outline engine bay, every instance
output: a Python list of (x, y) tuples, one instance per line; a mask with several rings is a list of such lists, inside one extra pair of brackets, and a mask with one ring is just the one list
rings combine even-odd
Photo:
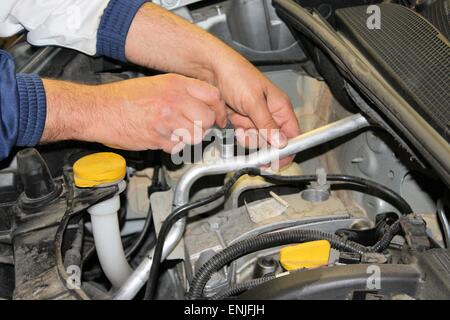
[[(0, 299), (72, 299), (91, 300), (172, 299), (277, 299), (418, 300), (450, 298), (450, 243), (448, 217), (450, 196), (448, 128), (440, 122), (449, 120), (448, 80), (439, 93), (429, 93), (427, 88), (412, 88), (408, 80), (431, 83), (423, 79), (411, 79), (412, 73), (391, 68), (392, 78), (376, 62), (383, 52), (371, 55), (361, 48), (356, 29), (345, 18), (346, 10), (381, 1), (276, 1), (247, 1), (165, 1), (161, 4), (212, 33), (241, 53), (289, 96), (303, 133), (282, 149), (245, 149), (236, 143), (232, 129), (214, 129), (203, 143), (186, 148), (175, 158), (160, 151), (127, 152), (100, 145), (73, 141), (16, 150), (12, 156), (0, 163)], [(19, 38), (9, 48), (21, 72), (37, 72), (42, 76), (97, 85), (158, 73), (99, 57), (94, 58), (58, 47), (35, 48)], [(388, 2), (382, 10), (407, 10), (426, 22), (428, 6), (419, 1), (407, 5)], [(420, 116), (416, 123), (402, 118), (402, 106), (413, 108)], [(282, 168), (270, 167), (273, 161), (288, 156), (295, 157), (290, 165)], [(442, 39), (446, 46), (441, 63), (445, 68), (450, 62), (448, 40)], [(341, 38), (334, 48), (328, 48), (332, 35)], [(426, 113), (425, 106), (436, 107), (436, 114)], [(312, 19), (301, 22), (295, 18), (304, 14)], [(437, 70), (433, 80), (443, 83)], [(449, 2), (436, 0), (430, 6)]]

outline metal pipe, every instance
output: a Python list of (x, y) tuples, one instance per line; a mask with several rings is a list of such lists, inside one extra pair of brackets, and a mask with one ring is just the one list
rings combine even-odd
[[(200, 164), (193, 167), (184, 174), (179, 181), (176, 188), (174, 198), (174, 207), (176, 208), (189, 202), (189, 192), (195, 181), (204, 176), (211, 175), (221, 174), (239, 170), (244, 168), (253, 167), (257, 168), (270, 163), (344, 136), (369, 126), (367, 121), (361, 114), (356, 114), (308, 132), (289, 140), (287, 146), (281, 149), (274, 148), (270, 148), (245, 156), (240, 156), (217, 160), (214, 163)], [(114, 299), (123, 300), (132, 299), (146, 282), (152, 263), (152, 253), (150, 253), (144, 259), (138, 267), (120, 289), (115, 294)], [(166, 239), (163, 251), (162, 260), (164, 260), (173, 250), (181, 239), (185, 229), (186, 219), (182, 219), (174, 224)]]

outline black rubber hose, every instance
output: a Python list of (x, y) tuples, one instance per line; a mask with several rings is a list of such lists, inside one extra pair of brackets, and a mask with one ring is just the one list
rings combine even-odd
[[(357, 191), (360, 191), (383, 199), (389, 202), (400, 211), (404, 215), (412, 213), (413, 211), (410, 205), (398, 193), (376, 182), (362, 178), (347, 175), (335, 174), (326, 175), (327, 181), (334, 182), (347, 183), (358, 186), (363, 189)], [(282, 176), (278, 175), (264, 174), (263, 178), (270, 182), (290, 184), (301, 183), (303, 184), (317, 180), (317, 175), (289, 176)]]
[(224, 249), (215, 255), (204, 264), (202, 266), (196, 274), (190, 284), (190, 288), (188, 296), (189, 299), (200, 299), (203, 295), (203, 289), (213, 274), (231, 262), (245, 255), (258, 251), (273, 247), (294, 243), (299, 243), (317, 240), (328, 240), (332, 248), (342, 251), (353, 252), (360, 254), (366, 253), (369, 249), (359, 244), (342, 238), (336, 235), (316, 230), (301, 230), (291, 230), (272, 233), (261, 235), (240, 241)]
[(247, 168), (238, 171), (215, 193), (202, 199), (190, 203), (177, 208), (165, 219), (161, 227), (154, 252), (152, 265), (146, 287), (144, 299), (149, 300), (153, 298), (156, 289), (163, 248), (166, 237), (173, 225), (180, 219), (187, 216), (187, 213), (191, 210), (212, 202), (227, 194), (236, 181), (243, 175), (248, 174), (256, 175), (260, 174), (260, 169)]
[(389, 245), (393, 238), (400, 230), (400, 220), (396, 220), (383, 235), (379, 241), (374, 245), (368, 248), (370, 252), (381, 252), (385, 250)]
[(152, 231), (153, 226), (152, 213), (151, 205), (149, 202), (149, 207), (148, 214), (145, 220), (145, 222), (143, 228), (139, 233), (136, 240), (133, 243), (130, 247), (126, 249), (125, 253), (125, 257), (129, 260), (131, 260), (139, 250), (147, 239)]
[(161, 191), (165, 188), (159, 183), (160, 166), (156, 166), (153, 173), (151, 185), (149, 189), (149, 205), (148, 212), (143, 228), (140, 233), (138, 237), (129, 249), (125, 253), (126, 259), (132, 259), (142, 246), (152, 230), (153, 226), (153, 222), (152, 217), (153, 215), (150, 201), (150, 197), (153, 192)]
[(234, 296), (243, 292), (249, 290), (266, 282), (272, 280), (276, 278), (276, 276), (272, 275), (268, 276), (267, 276), (260, 278), (252, 279), (244, 282), (232, 285), (229, 286), (224, 289), (212, 297), (211, 300), (220, 300), (224, 299), (228, 297)]

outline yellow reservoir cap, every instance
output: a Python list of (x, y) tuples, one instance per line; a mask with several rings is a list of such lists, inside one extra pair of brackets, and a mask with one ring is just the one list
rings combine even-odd
[(304, 268), (314, 268), (326, 265), (328, 264), (331, 247), (329, 241), (325, 240), (317, 240), (286, 247), (280, 250), (280, 263), (286, 271), (290, 271), (299, 269)]
[(126, 171), (126, 162), (124, 158), (116, 153), (106, 152), (101, 152), (88, 155), (77, 160), (73, 166), (74, 178), (75, 185), (78, 187), (93, 187), (105, 184), (108, 184), (120, 181), (125, 177)]

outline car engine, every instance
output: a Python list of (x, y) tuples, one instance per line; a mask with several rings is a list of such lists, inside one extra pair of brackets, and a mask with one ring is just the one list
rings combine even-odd
[[(214, 34), (247, 58), (291, 98), (302, 132), (283, 149), (265, 148), (245, 149), (236, 143), (232, 128), (213, 128), (203, 143), (187, 147), (174, 157), (159, 151), (120, 151), (103, 145), (70, 141), (17, 150), (0, 164), (0, 299), (66, 299), (97, 300), (166, 299), (340, 299), (354, 300), (409, 299), (450, 299), (450, 239), (448, 218), (450, 210), (450, 91), (448, 73), (450, 62), (448, 0), (425, 1), (231, 0), (222, 1), (158, 0), (159, 4)], [(100, 57), (89, 57), (71, 50), (55, 47), (36, 48), (27, 43), (22, 35), (4, 46), (16, 60), (18, 71), (92, 85), (157, 74), (156, 70), (149, 70)], [(381, 28), (372, 34), (365, 26), (378, 9), (381, 14)], [(276, 160), (291, 156), (293, 163), (278, 169)]]

